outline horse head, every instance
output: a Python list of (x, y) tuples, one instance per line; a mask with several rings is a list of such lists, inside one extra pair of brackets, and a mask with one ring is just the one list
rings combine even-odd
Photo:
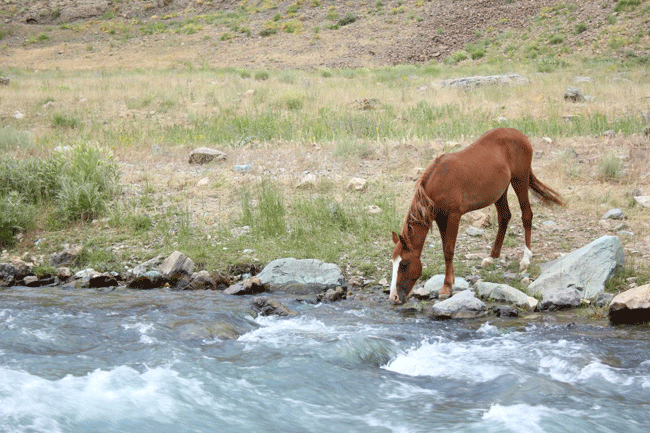
[(393, 240), (395, 244), (392, 261), (393, 267), (392, 278), (390, 292), (390, 300), (396, 304), (403, 304), (418, 278), (422, 275), (422, 265), (419, 252), (412, 247), (407, 237), (403, 235), (398, 235), (393, 231)]

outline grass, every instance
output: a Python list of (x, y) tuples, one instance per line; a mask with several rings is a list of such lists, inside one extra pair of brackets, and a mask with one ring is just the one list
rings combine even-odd
[[(9, 162), (1, 171), (3, 191), (0, 195), (3, 245), (17, 255), (37, 244), (41, 255), (57, 251), (63, 243), (79, 244), (86, 251), (76, 266), (118, 270), (179, 248), (208, 270), (220, 271), (240, 262), (265, 263), (281, 256), (316, 257), (378, 279), (388, 272), (386, 264), (392, 245), (388, 233), (399, 228), (412, 191), (412, 179), (407, 177), (415, 166), (424, 167), (437, 152), (457, 150), (492, 127), (509, 126), (522, 130), (538, 143), (544, 136), (556, 140), (603, 136), (610, 129), (630, 143), (646, 128), (642, 96), (650, 92), (646, 68), (635, 64), (565, 60), (539, 73), (540, 58), (519, 64), (515, 71), (532, 79), (530, 85), (518, 87), (490, 87), (467, 90), (431, 85), (446, 78), (511, 72), (512, 65), (479, 63), (468, 58), (450, 67), (440, 64), (413, 65), (371, 69), (272, 70), (191, 68), (147, 70), (107, 70), (99, 74), (81, 71), (11, 71), (20, 78), (20, 86), (3, 87), (0, 111), (8, 113), (21, 106), (31, 126), (7, 116), (0, 127), (0, 148)], [(536, 174), (551, 185), (569, 185), (570, 213), (602, 215), (601, 207), (617, 201), (617, 191), (637, 185), (642, 166), (635, 168), (617, 156), (626, 155), (628, 148), (619, 144), (610, 157), (604, 149), (586, 146), (590, 153), (557, 149), (535, 158)], [(229, 154), (226, 162), (177, 171), (167, 165), (183, 166), (188, 150), (201, 146), (217, 147)], [(579, 105), (563, 101), (563, 92), (577, 75), (589, 75), (594, 81), (583, 88), (594, 100)], [(425, 263), (426, 273), (441, 272), (441, 256), (436, 245)], [(345, 190), (349, 177), (360, 175), (370, 180), (362, 193)], [(648, 218), (622, 201), (644, 237)], [(306, 190), (295, 188), (302, 172), (314, 173), (317, 182)], [(233, 173), (233, 165), (250, 163), (253, 168), (250, 174)], [(457, 263), (459, 277), (473, 272), (471, 264)], [(54, 148), (70, 146), (74, 153), (56, 156)], [(25, 232), (24, 241), (15, 243), (16, 229)], [(43, 107), (45, 101), (56, 102), (55, 112)], [(518, 251), (521, 242), (517, 237), (508, 248)], [(371, 204), (381, 208), (379, 215), (367, 212)], [(500, 268), (486, 273), (492, 279), (502, 272)], [(247, 233), (233, 234), (241, 226), (250, 226)], [(196, 186), (200, 178), (208, 178), (207, 187)], [(559, 250), (580, 246), (568, 241)], [(518, 222), (512, 199), (513, 223)], [(439, 242), (435, 231), (429, 242)]]

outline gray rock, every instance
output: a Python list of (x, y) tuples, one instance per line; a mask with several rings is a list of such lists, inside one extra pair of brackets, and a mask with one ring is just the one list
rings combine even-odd
[(294, 258), (286, 258), (282, 259), (277, 259), (269, 263), (257, 276), (263, 284), (268, 284), (272, 290), (277, 290), (295, 294), (311, 294), (323, 292), (330, 288), (343, 287), (347, 287), (344, 275), (337, 265), (314, 259), (304, 259), (298, 260)]
[(141, 264), (134, 267), (130, 272), (134, 277), (138, 277), (146, 274), (150, 272), (150, 271), (154, 271), (158, 272), (159, 267), (164, 260), (163, 255), (159, 255)]
[(491, 311), (498, 317), (515, 318), (519, 316), (519, 310), (515, 307), (504, 305), (499, 305), (491, 308)]
[(575, 288), (568, 287), (556, 291), (552, 291), (545, 293), (540, 306), (540, 310), (556, 311), (580, 307), (581, 301), (581, 292)]
[[(445, 274), (437, 274), (427, 280), (424, 285), (413, 289), (410, 296), (420, 299), (438, 298), (440, 290), (444, 283)], [(459, 277), (455, 277), (454, 282), (453, 291), (469, 290), (469, 283), (464, 279)]]
[(615, 208), (607, 211), (602, 217), (602, 219), (613, 219), (620, 220), (625, 219), (625, 215), (623, 213), (621, 209)]
[(534, 310), (537, 305), (537, 300), (527, 295), (521, 291), (515, 288), (505, 284), (501, 284), (486, 282), (480, 282), (475, 285), (479, 296), (483, 298), (488, 298), (495, 301), (511, 303), (527, 310)]
[(484, 231), (483, 229), (471, 226), (467, 228), (466, 233), (468, 236), (475, 237), (480, 237), (484, 235)]
[(608, 306), (610, 304), (614, 297), (614, 295), (610, 293), (600, 293), (596, 298), (593, 303), (596, 307), (600, 307), (600, 308)]
[(36, 287), (40, 286), (39, 279), (38, 277), (34, 276), (27, 276), (23, 278), (23, 285), (27, 287)]
[(205, 164), (215, 160), (219, 161), (223, 161), (227, 159), (227, 154), (221, 151), (214, 149), (203, 147), (194, 150), (190, 153), (189, 160), (189, 164)]
[(643, 196), (635, 196), (634, 199), (636, 203), (642, 207), (649, 208), (650, 208), (650, 195), (647, 195)]
[(164, 284), (164, 279), (159, 271), (153, 270), (149, 270), (151, 271), (141, 272), (131, 280), (128, 285), (129, 288), (147, 290), (160, 287)]
[(322, 302), (329, 303), (338, 301), (346, 298), (347, 293), (345, 289), (341, 287), (337, 287), (332, 289), (328, 289), (325, 293), (317, 294), (317, 302)]
[(624, 266), (624, 252), (619, 238), (615, 236), (604, 236), (589, 244), (558, 259), (541, 265), (541, 274), (528, 288), (528, 293), (532, 295), (544, 295), (550, 292), (572, 287), (582, 291), (581, 296), (586, 299), (594, 299), (604, 291), (605, 283), (613, 276), (616, 268)]
[(278, 300), (267, 297), (255, 297), (251, 302), (251, 307), (262, 316), (268, 316), (272, 315), (283, 316), (290, 316), (297, 315), (298, 313), (289, 309)]
[(193, 274), (189, 282), (183, 289), (186, 290), (212, 290), (216, 289), (217, 285), (216, 279), (207, 270), (202, 270)]
[(88, 283), (88, 288), (95, 288), (114, 287), (118, 285), (117, 276), (110, 273), (94, 273), (89, 276)]
[(163, 278), (176, 282), (184, 278), (189, 278), (193, 274), (194, 262), (184, 254), (175, 250), (170, 256), (165, 259), (158, 269)]
[(72, 263), (81, 253), (83, 247), (66, 248), (62, 251), (55, 253), (50, 256), (49, 262), (50, 266), (54, 267), (58, 267), (63, 265)]
[(262, 293), (268, 291), (268, 285), (263, 283), (258, 277), (250, 277), (244, 281), (235, 284), (231, 286), (224, 290), (225, 294), (240, 296), (247, 295), (252, 295)]
[(448, 86), (466, 88), (472, 88), (493, 85), (507, 85), (511, 86), (516, 85), (525, 85), (531, 82), (525, 77), (519, 74), (513, 73), (509, 73), (507, 74), (488, 76), (477, 76), (446, 80), (441, 83), (444, 86)]
[(441, 302), (436, 303), (432, 309), (432, 316), (437, 319), (463, 319), (483, 317), (487, 314), (487, 305), (477, 298), (471, 290), (464, 290)]
[(5, 287), (14, 285), (16, 281), (16, 270), (11, 264), (5, 263), (0, 263), (0, 287)]
[(565, 100), (573, 102), (583, 102), (585, 101), (585, 97), (581, 89), (576, 87), (567, 87), (565, 91), (564, 98)]
[(646, 284), (623, 292), (615, 296), (611, 302), (609, 308), (609, 318), (611, 323), (616, 324), (634, 324), (650, 322), (650, 284)]

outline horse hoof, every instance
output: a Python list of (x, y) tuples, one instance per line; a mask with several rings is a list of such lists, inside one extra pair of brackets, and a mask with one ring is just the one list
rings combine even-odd
[(449, 292), (443, 292), (441, 291), (438, 296), (438, 299), (441, 300), (445, 300), (451, 297), (451, 293)]

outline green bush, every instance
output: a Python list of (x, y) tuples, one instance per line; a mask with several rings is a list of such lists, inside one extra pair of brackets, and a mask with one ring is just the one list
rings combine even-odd
[(0, 246), (11, 246), (14, 242), (14, 236), (17, 232), (29, 230), (34, 228), (36, 224), (37, 212), (36, 206), (28, 202), (26, 198), (17, 191), (13, 191), (8, 194), (0, 194)]

